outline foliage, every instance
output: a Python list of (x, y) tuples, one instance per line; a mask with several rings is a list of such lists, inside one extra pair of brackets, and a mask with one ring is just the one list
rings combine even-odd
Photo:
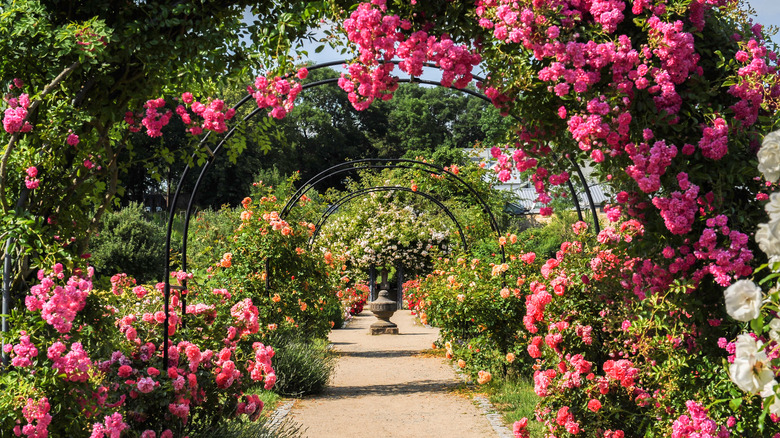
[(427, 323), (440, 328), (440, 338), (446, 350), (447, 358), (457, 360), (459, 367), (476, 379), (479, 372), (487, 371), (496, 376), (510, 375), (527, 377), (531, 362), (524, 353), (531, 338), (523, 325), (523, 314), (525, 310), (524, 295), (521, 291), (538, 271), (539, 265), (533, 252), (522, 252), (523, 246), (515, 235), (500, 237), (508, 252), (505, 264), (498, 255), (498, 242), (494, 243), (494, 257), (477, 258), (466, 255), (441, 260), (432, 274), (417, 282), (407, 282), (404, 287), (405, 299), (411, 309), (418, 313), (423, 323)]
[[(334, 204), (347, 200), (327, 219), (316, 242), (323, 250), (342, 255), (348, 267), (362, 273), (371, 266), (392, 267), (399, 263), (403, 264), (406, 275), (412, 276), (430, 271), (433, 262), (439, 253), (446, 254), (456, 245), (462, 246), (460, 232), (465, 234), (464, 240), (468, 243), (492, 233), (490, 222), (474, 193), (481, 196), (490, 210), (495, 211), (503, 207), (504, 194), (491, 190), (489, 183), (480, 178), (486, 174), (479, 167), (470, 165), (462, 169), (458, 165), (447, 166), (440, 176), (422, 165), (402, 163), (407, 168), (387, 169), (375, 173), (365, 170), (358, 171), (358, 179), (350, 182), (346, 192), (330, 191), (325, 198)], [(365, 192), (362, 196), (354, 197), (356, 192)], [(453, 219), (457, 220), (462, 229), (458, 229)]]
[[(3, 159), (0, 168), (0, 202), (4, 215), (29, 211), (36, 220), (36, 226), (17, 230), (22, 244), (35, 234), (45, 236), (47, 247), (56, 246), (52, 239), (54, 235), (77, 239), (68, 247), (71, 254), (80, 255), (86, 249), (90, 227), (94, 232), (103, 213), (113, 204), (115, 194), (121, 195), (120, 173), (129, 163), (122, 161), (129, 137), (126, 112), (139, 111), (146, 101), (163, 95), (177, 96), (186, 91), (201, 95), (214, 91), (217, 84), (239, 76), (243, 82), (253, 66), (292, 45), (287, 42), (304, 31), (298, 27), (316, 23), (324, 4), (315, 2), (279, 5), (274, 2), (251, 3), (242, 1), (203, 4), (199, 2), (123, 2), (97, 1), (68, 8), (48, 0), (3, 1), (0, 17), (0, 47), (6, 55), (0, 65), (0, 80), (10, 93), (4, 99)], [(184, 142), (175, 145), (151, 146), (152, 155), (165, 157), (166, 162), (186, 161), (194, 150)], [(27, 247), (33, 250), (33, 267), (54, 251), (50, 248)], [(38, 169), (35, 177), (24, 174), (29, 167)], [(150, 155), (146, 149), (140, 154), (143, 159)]]
[[(313, 338), (324, 337), (336, 323), (332, 318), (343, 318), (343, 312), (335, 293), (336, 275), (331, 275), (332, 261), (328, 262), (320, 253), (308, 249), (308, 242), (315, 225), (302, 219), (288, 222), (279, 215), (282, 207), (274, 191), (280, 195), (289, 192), (289, 185), (275, 189), (257, 182), (252, 196), (244, 199), (239, 222), (229, 240), (226, 252), (218, 263), (210, 268), (211, 276), (210, 282), (217, 287), (241, 291), (246, 297), (251, 297), (262, 311), (259, 317), (261, 332), (292, 328)], [(307, 212), (318, 207), (303, 199), (295, 212), (302, 218), (307, 217)]]
[(571, 227), (576, 221), (576, 216), (573, 212), (563, 211), (556, 211), (549, 221), (526, 229), (517, 236), (521, 241), (525, 242), (527, 247), (532, 248), (541, 256), (548, 257), (553, 257), (564, 241), (569, 240), (574, 236)]
[[(216, 211), (210, 210), (202, 210), (193, 215), (188, 234), (187, 249), (188, 269), (203, 271), (213, 265), (215, 254), (219, 255), (229, 252), (229, 245), (239, 219), (240, 211), (226, 206)], [(179, 238), (175, 241), (181, 241), (181, 236), (174, 236)]]
[(301, 426), (290, 421), (286, 421), (278, 425), (272, 426), (269, 420), (262, 419), (256, 422), (248, 422), (239, 420), (228, 422), (214, 430), (202, 435), (191, 435), (192, 438), (209, 438), (215, 436), (230, 438), (295, 438), (300, 437), (302, 432)]
[(141, 205), (135, 203), (116, 212), (110, 212), (103, 216), (100, 229), (91, 242), (90, 246), (91, 256), (90, 260), (98, 275), (104, 275), (107, 280), (108, 274), (123, 272), (135, 278), (142, 283), (148, 283), (160, 279), (163, 269), (165, 249), (165, 229), (156, 225), (146, 217)]
[(244, 415), (256, 420), (260, 413), (259, 399), (245, 393), (260, 385), (271, 388), (275, 380), (271, 359), (274, 351), (259, 342), (256, 307), (250, 301), (225, 290), (200, 289), (195, 279), (184, 273), (174, 273), (179, 282), (189, 281), (190, 293), (185, 327), (181, 294), (175, 290), (171, 298), (169, 329), (169, 363), (164, 363), (162, 342), (165, 318), (163, 297), (158, 287), (136, 286), (134, 278), (118, 274), (112, 278), (112, 290), (92, 290), (92, 268), (68, 272), (59, 263), (50, 270), (39, 272), (40, 283), (32, 288), (25, 300), (26, 308), (13, 310), (11, 317), (12, 331), (3, 349), (11, 355), (11, 367), (2, 374), (2, 421), (4, 430), (21, 429), (27, 435), (48, 433), (55, 436), (83, 436), (91, 431), (94, 436), (118, 433), (127, 428), (133, 437), (144, 431), (181, 435), (191, 432), (209, 434), (223, 419)]
[[(500, 378), (492, 380), (489, 384), (479, 387), (480, 391), (485, 391), (494, 407), (503, 414), (505, 422), (511, 424), (524, 418), (533, 418), (535, 407), (539, 400), (538, 396), (534, 392), (533, 383), (530, 379), (520, 378), (511, 378), (505, 379)], [(529, 431), (532, 437), (542, 437), (544, 432), (542, 423), (529, 423)]]
[(271, 427), (269, 420), (261, 420), (257, 422), (247, 422), (238, 420), (229, 422), (212, 431), (207, 434), (201, 435), (191, 435), (192, 438), (207, 438), (215, 436), (230, 438), (295, 438), (300, 437), (302, 432), (301, 426), (290, 421), (286, 421), (281, 424)]

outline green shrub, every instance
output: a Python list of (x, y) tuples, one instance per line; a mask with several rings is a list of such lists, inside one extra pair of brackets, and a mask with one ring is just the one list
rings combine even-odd
[(563, 242), (573, 240), (575, 236), (571, 227), (578, 219), (575, 212), (569, 211), (559, 211), (551, 218), (549, 222), (540, 226), (528, 228), (518, 235), (519, 240), (524, 242), (525, 246), (531, 249), (541, 257), (546, 258), (553, 258)]
[(275, 334), (267, 341), (267, 345), (272, 345), (276, 352), (273, 358), (273, 363), (277, 378), (273, 391), (283, 396), (296, 397), (319, 393), (328, 385), (335, 367), (336, 358), (327, 348), (327, 340), (321, 339), (305, 339), (292, 332)]
[(101, 221), (100, 231), (91, 240), (90, 246), (91, 256), (90, 262), (100, 276), (110, 276), (114, 274), (123, 272), (135, 278), (141, 283), (147, 283), (160, 281), (163, 273), (165, 238), (165, 229), (147, 220), (140, 204), (133, 204), (116, 212), (106, 212)]
[(229, 251), (231, 239), (235, 232), (236, 225), (239, 221), (240, 209), (224, 206), (219, 210), (202, 210), (191, 218), (188, 235), (187, 253), (188, 261), (188, 270), (197, 269), (205, 269), (218, 261), (223, 254)]

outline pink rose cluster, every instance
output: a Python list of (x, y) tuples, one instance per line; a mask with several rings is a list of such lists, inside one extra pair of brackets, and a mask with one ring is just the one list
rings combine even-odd
[(111, 292), (115, 295), (119, 296), (126, 290), (132, 288), (136, 284), (136, 280), (125, 273), (114, 274), (110, 279), (111, 287)]
[(542, 283), (534, 281), (530, 285), (530, 294), (526, 295), (526, 314), (523, 319), (524, 324), (526, 328), (530, 333), (534, 333), (538, 332), (538, 328), (535, 324), (544, 320), (544, 312), (545, 308), (552, 300), (551, 294), (546, 290), (546, 286)]
[(25, 181), (25, 185), (27, 189), (33, 190), (38, 188), (40, 184), (40, 180), (36, 178), (38, 174), (38, 170), (35, 166), (31, 166), (26, 169)]
[(725, 426), (718, 427), (716, 423), (708, 417), (708, 410), (698, 403), (689, 399), (686, 403), (688, 414), (684, 414), (674, 421), (673, 426), (672, 438), (729, 438), (730, 434)]
[[(516, 148), (511, 157), (498, 147), (494, 147), (490, 150), (492, 157), (497, 160), (492, 169), (497, 172), (499, 181), (506, 182), (511, 178), (511, 174), (514, 168), (520, 173), (537, 167), (531, 177), (535, 190), (538, 195), (536, 201), (546, 206), (553, 200), (548, 191), (550, 187), (558, 186), (569, 181), (570, 175), (565, 171), (554, 173), (543, 167), (538, 167), (538, 160), (530, 154), (547, 155), (551, 150), (548, 146), (541, 144), (532, 144), (526, 143), (526, 148), (522, 147), (520, 143), (515, 143)], [(522, 132), (521, 139), (526, 142), (532, 142), (532, 137), (529, 132)], [(553, 213), (551, 208), (543, 206), (541, 214), (546, 217)]]
[(734, 112), (736, 120), (745, 128), (752, 126), (757, 120), (762, 105), (769, 98), (777, 98), (780, 94), (780, 82), (775, 79), (774, 83), (767, 84), (764, 78), (768, 75), (777, 76), (777, 68), (770, 65), (769, 61), (777, 62), (777, 53), (769, 51), (763, 43), (760, 25), (755, 25), (759, 27), (753, 31), (758, 35), (745, 43), (743, 49), (737, 52), (735, 58), (743, 66), (738, 70), (739, 82), (730, 86), (729, 93), (736, 98), (736, 103), (729, 108)]
[(359, 54), (356, 62), (347, 66), (348, 74), (342, 74), (338, 85), (347, 92), (349, 100), (356, 109), (365, 110), (374, 99), (389, 100), (397, 87), (397, 79), (391, 75), (396, 65), (388, 62), (397, 57), (401, 59), (398, 65), (401, 70), (413, 76), (421, 76), (423, 67), (427, 62), (435, 63), (442, 71), (441, 85), (449, 87), (465, 88), (473, 78), (471, 71), (481, 61), (481, 57), (464, 45), (456, 45), (446, 33), (438, 38), (420, 30), (407, 37), (404, 31), (411, 29), (411, 23), (407, 20), (403, 20), (397, 15), (386, 15), (386, 0), (375, 0), (370, 3), (361, 3), (358, 7), (343, 24), (349, 40), (358, 46)]
[[(3, 126), (6, 132), (10, 134), (19, 133), (26, 133), (32, 131), (32, 125), (26, 120), (30, 103), (29, 94), (23, 93), (16, 97), (11, 93), (4, 95), (4, 99), (8, 105), (4, 113), (3, 122)], [(22, 80), (18, 80), (19, 86), (17, 88), (23, 88)], [(13, 80), (16, 84), (17, 79)]]
[(37, 401), (29, 397), (22, 411), (27, 424), (23, 426), (16, 425), (13, 430), (14, 435), (18, 437), (37, 438), (48, 438), (48, 427), (52, 420), (52, 415), (49, 413), (51, 408), (48, 398), (44, 397)]
[(277, 378), (273, 368), (271, 360), (275, 353), (272, 347), (263, 345), (262, 343), (257, 342), (253, 344), (253, 348), (255, 355), (254, 360), (249, 360), (247, 366), (251, 379), (255, 381), (263, 380), (265, 389), (268, 390), (274, 386)]
[(667, 229), (673, 234), (680, 235), (686, 234), (691, 231), (698, 208), (697, 202), (699, 190), (699, 186), (690, 183), (687, 174), (682, 172), (677, 175), (679, 187), (683, 192), (678, 191), (672, 192), (670, 197), (666, 198), (658, 196), (653, 198), (652, 202), (654, 206), (658, 208), (663, 219)]
[(245, 395), (244, 400), (238, 403), (236, 409), (236, 414), (239, 415), (244, 414), (248, 415), (250, 420), (255, 421), (259, 418), (261, 412), (264, 406), (263, 400), (260, 400), (259, 396), (255, 394), (250, 395)]
[(521, 420), (517, 421), (513, 424), (513, 434), (514, 438), (530, 438), (530, 432), (527, 428), (528, 423), (528, 419), (524, 416)]
[(564, 406), (558, 410), (555, 421), (558, 426), (563, 426), (568, 433), (575, 435), (580, 432), (580, 427), (578, 422), (576, 422), (573, 415), (570, 411), (568, 406)]
[[(166, 104), (165, 98), (151, 99), (144, 104), (145, 111), (141, 114), (137, 114), (131, 111), (126, 112), (124, 119), (129, 126), (130, 132), (139, 132), (143, 126), (150, 137), (158, 137), (162, 135), (162, 128), (169, 124), (174, 113), (178, 115), (188, 127), (187, 131), (191, 134), (196, 136), (201, 134), (204, 130), (219, 133), (223, 133), (227, 131), (226, 121), (230, 120), (235, 114), (235, 108), (226, 108), (224, 101), (217, 99), (210, 99), (205, 103), (197, 102), (191, 92), (186, 92), (181, 95), (181, 100), (186, 105), (177, 105), (175, 112), (165, 108)], [(192, 114), (199, 116), (203, 120), (199, 123), (193, 120)]]
[[(628, 175), (636, 181), (640, 189), (646, 193), (651, 193), (659, 190), (661, 186), (660, 177), (665, 174), (666, 170), (671, 164), (678, 151), (676, 146), (672, 145), (667, 145), (665, 141), (661, 140), (655, 142), (652, 146), (645, 142), (637, 144), (630, 143), (625, 146), (625, 150), (634, 164), (627, 166), (625, 170)], [(652, 132), (646, 129), (645, 138), (649, 140), (652, 136)]]
[(168, 124), (173, 114), (174, 113), (168, 109), (161, 113), (158, 111), (164, 108), (166, 103), (164, 97), (147, 101), (144, 106), (146, 110), (141, 123), (147, 130), (147, 135), (151, 137), (158, 137), (162, 135), (161, 129)]
[(73, 382), (86, 382), (89, 377), (89, 370), (92, 368), (93, 364), (81, 343), (76, 342), (71, 345), (70, 351), (63, 355), (67, 351), (67, 347), (62, 342), (58, 341), (48, 347), (47, 356), (53, 363), (52, 368), (65, 375), (66, 380)]
[(219, 353), (217, 357), (216, 367), (215, 371), (217, 372), (216, 379), (217, 386), (224, 389), (229, 387), (241, 377), (241, 372), (236, 367), (235, 363), (231, 360), (232, 348), (223, 348)]
[(259, 312), (257, 307), (252, 302), (251, 298), (247, 298), (233, 305), (230, 312), (236, 323), (235, 326), (241, 331), (237, 333), (238, 337), (256, 333), (259, 329), (259, 325), (258, 316)]
[(609, 379), (617, 381), (625, 388), (632, 389), (634, 386), (639, 373), (639, 369), (635, 368), (630, 360), (624, 359), (618, 360), (608, 360), (604, 362), (603, 367), (604, 372)]
[(38, 356), (38, 350), (30, 340), (30, 338), (26, 331), (22, 330), (20, 333), (20, 342), (11, 348), (11, 344), (7, 344), (3, 347), (6, 351), (10, 349), (15, 354), (11, 361), (12, 366), (21, 368), (24, 367), (31, 367), (33, 359)]
[(70, 331), (77, 312), (83, 309), (86, 302), (86, 298), (92, 289), (92, 268), (88, 269), (88, 278), (83, 278), (79, 275), (75, 275), (69, 278), (64, 287), (55, 283), (64, 278), (63, 265), (58, 263), (52, 267), (52, 271), (48, 276), (44, 270), (39, 270), (38, 277), (41, 283), (32, 287), (30, 293), (25, 299), (26, 308), (30, 311), (40, 311), (44, 320), (51, 325), (60, 333), (66, 333)]
[[(294, 102), (298, 95), (302, 90), (302, 84), (291, 77), (275, 77), (271, 79), (263, 76), (259, 76), (255, 79), (254, 86), (248, 86), (247, 90), (255, 100), (258, 108), (272, 108), (268, 115), (275, 118), (280, 119), (284, 118), (294, 107)], [(295, 76), (300, 80), (305, 79), (308, 75), (308, 70), (302, 67)]]
[(103, 423), (94, 423), (90, 438), (120, 438), (122, 431), (130, 427), (123, 421), (123, 417), (121, 413), (116, 412), (112, 414), (105, 416)]
[(216, 133), (223, 133), (227, 131), (227, 127), (226, 122), (234, 117), (235, 113), (235, 109), (226, 107), (224, 101), (217, 99), (211, 99), (206, 103), (202, 103), (194, 100), (192, 93), (186, 92), (182, 94), (181, 99), (186, 105), (190, 105), (191, 112), (203, 119), (201, 123), (194, 122), (191, 116), (184, 105), (178, 105), (175, 112), (181, 117), (185, 125), (189, 126), (188, 131), (195, 136), (199, 135), (204, 131), (212, 131)]

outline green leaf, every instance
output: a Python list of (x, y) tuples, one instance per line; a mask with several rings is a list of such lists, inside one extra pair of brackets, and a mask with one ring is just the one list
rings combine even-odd
[(751, 329), (755, 332), (753, 333), (759, 334), (763, 333), (764, 323), (763, 317), (759, 317), (754, 319), (750, 322)]

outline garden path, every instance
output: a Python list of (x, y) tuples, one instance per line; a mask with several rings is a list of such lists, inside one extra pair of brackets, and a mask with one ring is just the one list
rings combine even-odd
[(429, 348), (438, 336), (438, 329), (416, 325), (409, 311), (399, 311), (390, 319), (399, 326), (400, 335), (370, 336), (368, 326), (376, 320), (368, 310), (354, 317), (347, 328), (332, 331), (329, 338), (339, 356), (334, 376), (329, 388), (319, 396), (297, 400), (288, 418), (306, 428), (305, 436), (312, 438), (373, 436), (378, 437), (418, 438), (423, 437), (473, 438), (496, 437), (497, 433), (480, 409), (467, 398), (453, 393), (461, 381), (451, 366), (440, 357), (431, 357), (420, 353)]

